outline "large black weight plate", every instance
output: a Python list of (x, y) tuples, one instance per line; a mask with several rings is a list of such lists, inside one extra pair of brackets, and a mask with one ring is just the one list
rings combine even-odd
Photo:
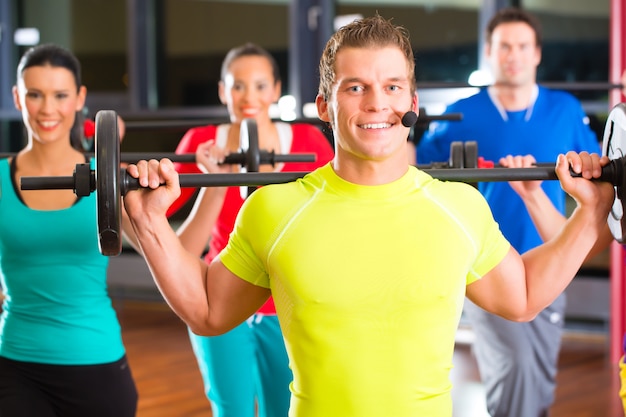
[[(626, 153), (626, 103), (619, 103), (610, 111), (605, 125), (602, 148), (602, 154), (607, 156), (612, 160), (623, 157)], [(626, 219), (624, 215), (624, 193), (626, 190), (626, 177), (622, 175), (621, 184), (615, 186), (615, 198), (611, 212), (608, 217), (607, 222), (613, 236), (618, 242), (623, 243), (626, 239)]]
[(121, 224), (121, 194), (119, 177), (120, 171), (120, 146), (116, 112), (109, 110), (103, 110), (96, 113), (95, 152), (95, 174), (97, 205), (96, 209), (98, 225), (99, 248), (101, 253), (107, 256), (116, 256), (120, 254), (122, 247)]

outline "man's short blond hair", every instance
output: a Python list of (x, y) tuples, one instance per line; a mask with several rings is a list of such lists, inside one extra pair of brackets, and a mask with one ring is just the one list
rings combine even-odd
[(392, 24), (390, 20), (385, 19), (378, 14), (374, 16), (357, 20), (339, 29), (330, 39), (326, 45), (321, 58), (319, 67), (320, 81), (318, 93), (327, 101), (330, 97), (335, 79), (335, 63), (337, 54), (343, 47), (360, 48), (379, 48), (391, 46), (398, 47), (406, 56), (411, 93), (414, 94), (416, 88), (414, 55), (407, 30), (403, 27)]

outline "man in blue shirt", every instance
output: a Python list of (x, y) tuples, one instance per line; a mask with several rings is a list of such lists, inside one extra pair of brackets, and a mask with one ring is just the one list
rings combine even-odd
[[(446, 112), (463, 114), (463, 121), (433, 123), (422, 139), (417, 150), (417, 162), (423, 164), (448, 160), (451, 141), (477, 141), (479, 155), (496, 163), (508, 155), (532, 155), (537, 162), (554, 162), (559, 154), (569, 150), (601, 153), (598, 139), (589, 126), (588, 120), (578, 100), (569, 93), (547, 89), (537, 85), (536, 74), (541, 58), (542, 33), (540, 25), (534, 16), (516, 8), (501, 9), (487, 25), (485, 53), (493, 71), (494, 83), (476, 94), (448, 106)], [(564, 318), (565, 298), (564, 293), (530, 323), (511, 322), (488, 313), (467, 300), (464, 311), (476, 334), (474, 350), (487, 395), (487, 407), (491, 417), (546, 417), (554, 398), (555, 379)], [(522, 254), (543, 242), (522, 200), (507, 182), (489, 182), (477, 184), (489, 203), (495, 218), (507, 239)], [(556, 208), (565, 215), (565, 195), (556, 181), (542, 182), (542, 187)]]

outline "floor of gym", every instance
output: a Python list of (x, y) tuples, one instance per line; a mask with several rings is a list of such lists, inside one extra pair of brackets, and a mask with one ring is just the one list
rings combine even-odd
[[(179, 318), (175, 316), (164, 302), (115, 299), (114, 303), (121, 322), (128, 356), (139, 393), (139, 405), (137, 417), (202, 417), (212, 416), (210, 406), (204, 396), (200, 375), (188, 340), (186, 327)], [(549, 417), (625, 417), (618, 395), (619, 385), (616, 366), (608, 361), (608, 342), (605, 336), (597, 333), (568, 332), (564, 338), (560, 359), (556, 400)], [(454, 357), (454, 366), (452, 374), (454, 407), (454, 417), (488, 417), (484, 409), (484, 396), (471, 350), (471, 329), (461, 328)]]

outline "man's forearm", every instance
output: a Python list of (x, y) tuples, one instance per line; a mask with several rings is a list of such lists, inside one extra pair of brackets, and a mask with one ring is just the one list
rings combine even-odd
[(551, 239), (542, 245), (529, 251), (522, 255), (526, 271), (527, 293), (527, 302), (529, 311), (539, 312), (546, 307), (560, 294), (564, 291), (576, 274), (601, 235), (606, 231), (606, 219), (601, 217), (592, 209), (585, 209), (578, 207), (572, 214), (561, 230)]
[(153, 219), (149, 219), (147, 215), (136, 219), (131, 219), (137, 240), (157, 286), (171, 308), (182, 320), (191, 325), (206, 320), (208, 313), (208, 304), (205, 281), (207, 265), (199, 258), (185, 250), (165, 216)]

